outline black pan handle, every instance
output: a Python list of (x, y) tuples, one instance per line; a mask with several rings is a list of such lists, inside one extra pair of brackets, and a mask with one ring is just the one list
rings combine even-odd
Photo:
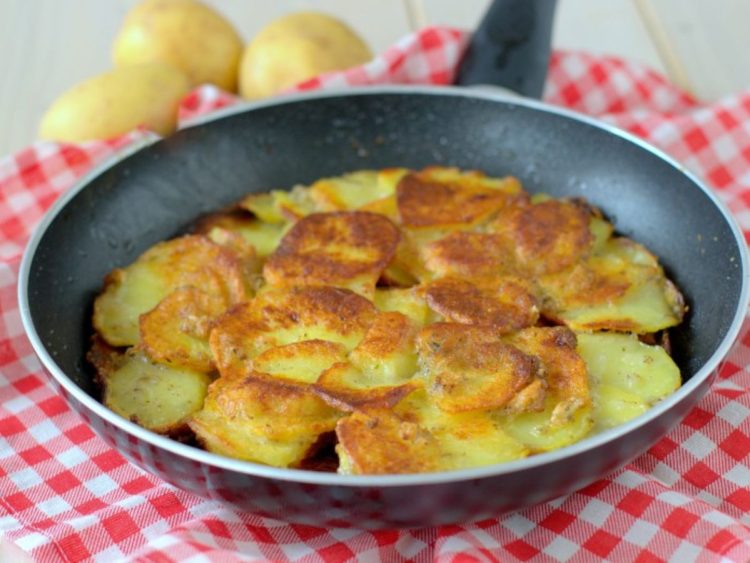
[(524, 96), (541, 98), (549, 62), (552, 29), (556, 0), (494, 0), (473, 35), (458, 69), (456, 85), (486, 84), (508, 88)]

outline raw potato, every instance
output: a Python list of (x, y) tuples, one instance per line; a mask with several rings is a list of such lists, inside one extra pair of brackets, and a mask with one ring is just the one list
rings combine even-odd
[(372, 58), (372, 53), (360, 37), (340, 20), (324, 14), (312, 12), (302, 12), (288, 15), (274, 21), (261, 30), (244, 51), (240, 65), (240, 94), (247, 99), (267, 97), (321, 73), (345, 69), (365, 63)]
[(96, 76), (77, 85), (57, 99), (51, 106), (43, 118), (40, 128), (40, 138), (68, 142), (76, 142), (113, 137), (127, 132), (141, 125), (163, 136), (170, 134), (176, 127), (179, 102), (189, 90), (189, 83), (184, 74), (173, 67), (162, 63), (147, 63), (113, 70)]
[(119, 67), (154, 61), (168, 63), (184, 72), (193, 86), (210, 83), (230, 92), (236, 91), (238, 66), (242, 49), (242, 40), (233, 26), (222, 16), (211, 8), (195, 0), (144, 0), (129, 12), (114, 44), (113, 57), (115, 65)]

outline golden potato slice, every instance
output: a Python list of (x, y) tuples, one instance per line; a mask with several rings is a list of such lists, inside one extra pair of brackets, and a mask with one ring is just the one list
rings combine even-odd
[(433, 320), (433, 315), (428, 306), (420, 288), (416, 287), (404, 288), (388, 288), (376, 288), (373, 300), (374, 304), (379, 311), (386, 312), (392, 311), (400, 313), (408, 317), (420, 327), (424, 326)]
[(364, 170), (332, 178), (321, 179), (310, 186), (310, 196), (320, 209), (324, 211), (355, 210), (367, 211), (369, 206), (377, 207), (376, 202), (380, 202), (387, 198), (393, 198), (397, 182), (408, 170), (400, 168), (394, 168), (378, 171)]
[(339, 472), (345, 474), (391, 474), (431, 472), (439, 470), (440, 448), (436, 438), (416, 422), (403, 419), (388, 409), (373, 409), (366, 412), (358, 411), (340, 420), (336, 426), (336, 434), (339, 442), (337, 448), (340, 461)]
[(534, 452), (553, 450), (578, 441), (589, 432), (593, 424), (591, 399), (586, 364), (576, 350), (576, 335), (565, 327), (533, 327), (524, 329), (508, 337), (508, 341), (525, 353), (537, 358), (541, 365), (546, 386), (546, 393), (531, 400), (526, 397), (517, 397), (516, 402), (499, 414), (499, 419), (503, 427), (511, 436)]
[(157, 362), (185, 368), (201, 372), (210, 372), (214, 370), (214, 364), (208, 341), (209, 334), (213, 321), (224, 312), (225, 308), (221, 298), (204, 292), (192, 287), (185, 287), (170, 294), (153, 309), (140, 317), (141, 348), (148, 357)]
[(202, 407), (211, 378), (205, 373), (183, 368), (177, 368), (153, 362), (142, 354), (132, 349), (127, 353), (122, 355), (112, 371), (99, 372), (100, 380), (103, 386), (103, 403), (114, 412), (145, 428), (154, 432), (178, 438), (182, 438), (189, 434), (187, 424), (188, 418)]
[(404, 378), (386, 378), (377, 372), (370, 372), (359, 368), (347, 362), (342, 362), (333, 365), (321, 374), (315, 386), (315, 390), (322, 399), (333, 406), (344, 411), (361, 410), (365, 408), (390, 408), (406, 395), (424, 384), (420, 381), (409, 381)]
[(334, 429), (340, 413), (328, 405), (313, 393), (307, 384), (281, 380), (254, 372), (246, 376), (236, 377), (221, 377), (210, 386), (202, 409), (193, 415), (189, 423), (199, 442), (209, 451), (230, 457), (281, 467), (294, 467), (303, 460), (322, 434)]
[(93, 323), (95, 328), (108, 343), (117, 346), (135, 345), (139, 340), (139, 316), (152, 309), (165, 297), (177, 288), (190, 286), (221, 299), (226, 306), (246, 299), (248, 294), (245, 263), (235, 252), (214, 243), (202, 236), (191, 235), (156, 244), (139, 257), (135, 262), (126, 268), (114, 270), (106, 279), (104, 291), (95, 299)]
[(304, 285), (328, 285), (348, 288), (368, 296), (372, 295), (375, 284), (382, 272), (394, 256), (400, 235), (394, 224), (383, 216), (365, 212), (340, 212), (310, 215), (298, 221), (284, 237), (275, 252), (268, 259), (262, 272), (270, 285), (281, 287)]
[(336, 406), (348, 410), (367, 404), (377, 404), (381, 406), (391, 406), (420, 384), (407, 383), (415, 373), (417, 368), (417, 359), (414, 342), (418, 327), (408, 317), (396, 312), (378, 314), (362, 341), (350, 354), (348, 363), (339, 363), (334, 365), (320, 375), (316, 387), (327, 401)]
[(196, 233), (204, 235), (218, 243), (215, 239), (219, 229), (240, 235), (243, 239), (253, 246), (258, 257), (264, 258), (275, 250), (284, 233), (284, 225), (277, 223), (269, 223), (258, 220), (244, 209), (233, 209), (228, 211), (211, 214), (199, 220), (192, 230)]
[(534, 275), (554, 273), (570, 267), (586, 256), (590, 251), (594, 240), (590, 227), (591, 209), (577, 201), (547, 200), (532, 205), (516, 206), (508, 209), (494, 220), (491, 230), (512, 242), (517, 261), (524, 269)]
[(353, 349), (349, 356), (351, 363), (372, 378), (385, 383), (394, 383), (411, 377), (417, 370), (417, 357), (414, 345), (418, 327), (409, 317), (397, 312), (380, 313), (374, 320), (361, 342)]
[(290, 190), (272, 190), (266, 193), (252, 193), (239, 202), (239, 206), (251, 212), (260, 220), (265, 223), (282, 224), (295, 221), (309, 214), (320, 211), (310, 195), (310, 187), (302, 186), (296, 186)]
[(578, 442), (590, 432), (593, 426), (592, 406), (590, 404), (576, 407), (573, 402), (561, 402), (556, 398), (554, 393), (549, 393), (546, 398), (540, 411), (528, 410), (523, 412), (511, 414), (504, 414), (498, 417), (499, 422), (504, 430), (513, 438), (534, 453), (554, 450)]
[(286, 289), (272, 288), (261, 292), (250, 301), (233, 308), (217, 320), (211, 332), (209, 340), (212, 352), (219, 371), (223, 374), (236, 373), (247, 374), (252, 367), (254, 358), (270, 348), (302, 341), (319, 339), (342, 344), (349, 352), (359, 343), (377, 314), (375, 307), (371, 302), (348, 290), (324, 286), (312, 286)]
[(470, 282), (458, 278), (448, 277), (431, 282), (426, 288), (425, 294), (428, 305), (448, 321), (467, 324), (486, 325), (493, 327), (497, 332), (508, 333), (536, 324), (539, 316), (539, 308), (536, 299), (531, 290), (530, 284), (519, 278), (505, 277), (487, 278)]
[(574, 408), (590, 403), (587, 367), (577, 350), (576, 334), (565, 327), (529, 327), (510, 335), (506, 340), (525, 353), (538, 358), (543, 368), (545, 382), (549, 391), (554, 392), (556, 397), (559, 401), (569, 401)]
[(415, 172), (404, 175), (397, 185), (396, 194), (399, 213), (402, 224), (407, 227), (414, 228), (475, 224), (489, 217), (501, 209), (526, 197), (517, 179), (511, 177), (500, 179), (489, 178), (478, 172), (462, 172), (454, 168), (432, 167), (419, 172)]
[(295, 342), (281, 346), (270, 348), (255, 357), (252, 363), (254, 370), (260, 372), (282, 378), (301, 382), (314, 383), (322, 373), (336, 363), (346, 360), (347, 350), (342, 344), (318, 339)]
[(339, 472), (346, 474), (393, 474), (451, 470), (488, 465), (526, 457), (528, 449), (508, 435), (493, 417), (484, 412), (447, 413), (436, 407), (422, 390), (411, 393), (391, 410), (366, 408), (340, 420), (336, 429), (339, 445), (337, 449), (340, 460)]
[(436, 323), (421, 330), (417, 338), (417, 349), (422, 370), (421, 376), (427, 380), (430, 394), (441, 409), (450, 413), (503, 408), (520, 392), (529, 385), (543, 393), (543, 388), (536, 381), (542, 377), (539, 360), (504, 341), (501, 334), (492, 327), (449, 323)]
[(521, 271), (516, 262), (513, 246), (506, 240), (497, 234), (465, 232), (454, 232), (445, 237), (426, 245), (421, 252), (426, 267), (436, 278), (452, 276), (468, 279), (484, 278), (502, 275), (513, 275)]
[(623, 423), (643, 413), (654, 404), (677, 390), (682, 385), (679, 369), (663, 348), (642, 343), (633, 334), (601, 333), (578, 333), (578, 351), (585, 361), (588, 368), (594, 404), (594, 417), (597, 430), (603, 430)]
[(543, 311), (545, 315), (564, 323), (576, 330), (598, 330), (603, 329), (634, 332), (640, 334), (655, 332), (678, 324), (684, 316), (685, 306), (681, 294), (665, 276), (655, 257), (642, 246), (626, 238), (613, 238), (606, 242), (601, 249), (585, 261), (575, 266), (571, 270), (540, 278), (539, 283), (545, 296)]

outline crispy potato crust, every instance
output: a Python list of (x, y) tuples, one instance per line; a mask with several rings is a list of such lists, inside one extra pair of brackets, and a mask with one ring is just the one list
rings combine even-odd
[(367, 212), (339, 212), (324, 214), (312, 214), (298, 221), (284, 237), (279, 246), (266, 262), (263, 272), (268, 284), (279, 287), (288, 287), (300, 285), (327, 285), (351, 288), (371, 296), (376, 282), (394, 255), (400, 238), (400, 232), (393, 223), (383, 216)]
[(591, 210), (573, 201), (548, 200), (536, 204), (524, 206), (515, 206), (499, 216), (493, 223), (493, 230), (511, 241), (518, 262), (528, 271), (534, 275), (548, 274), (561, 271), (571, 266), (588, 254), (593, 242), (593, 236), (590, 230)]
[(469, 279), (483, 278), (501, 275), (512, 275), (520, 271), (512, 246), (508, 241), (496, 234), (467, 232), (455, 232), (427, 245), (422, 252), (427, 269), (437, 277), (452, 276)]
[(426, 289), (427, 302), (430, 307), (449, 321), (460, 323), (491, 326), (499, 332), (509, 333), (535, 324), (540, 316), (537, 301), (528, 284), (519, 278), (501, 277), (478, 280), (473, 282), (450, 277), (439, 279), (429, 284)]
[(430, 392), (439, 407), (448, 412), (459, 412), (476, 410), (499, 409), (509, 403), (518, 392), (542, 376), (539, 359), (523, 352), (503, 339), (501, 334), (492, 327), (468, 325), (453, 323), (436, 323), (420, 331), (417, 340), (417, 348), (424, 375), (428, 382)]
[(513, 178), (509, 178), (503, 182), (489, 186), (483, 174), (469, 172), (462, 174), (455, 170), (434, 168), (417, 173), (409, 173), (402, 177), (396, 188), (397, 205), (402, 224), (407, 227), (418, 228), (476, 223), (523, 197), (519, 183)]
[(222, 374), (243, 373), (252, 368), (252, 360), (259, 354), (270, 348), (304, 340), (320, 339), (340, 343), (350, 350), (356, 347), (378, 312), (371, 302), (348, 290), (324, 286), (319, 286), (284, 289), (273, 288), (260, 293), (251, 301), (238, 305), (219, 318), (211, 332), (209, 341), (217, 367)]

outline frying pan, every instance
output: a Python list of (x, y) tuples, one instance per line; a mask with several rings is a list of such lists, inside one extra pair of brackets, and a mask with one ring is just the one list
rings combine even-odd
[[(302, 94), (225, 110), (164, 140), (135, 147), (93, 171), (55, 204), (30, 240), (20, 271), (19, 302), (26, 331), (54, 386), (105, 440), (137, 465), (182, 488), (269, 517), (322, 526), (394, 527), (424, 526), (480, 519), (571, 493), (628, 462), (658, 440), (691, 409), (709, 388), (717, 369), (737, 335), (748, 304), (748, 261), (741, 231), (716, 197), (696, 178), (664, 154), (631, 135), (581, 115), (533, 101), (462, 88), (372, 87), (333, 93)], [(603, 210), (620, 233), (641, 242), (659, 256), (666, 271), (685, 294), (690, 311), (684, 324), (672, 331), (673, 355), (685, 378), (681, 389), (635, 420), (563, 449), (503, 464), (451, 472), (412, 475), (350, 476), (270, 467), (221, 457), (149, 432), (112, 413), (97, 401), (91, 370), (84, 359), (91, 332), (92, 302), (109, 270), (129, 263), (154, 243), (183, 233), (200, 214), (224, 207), (247, 193), (303, 183), (357, 169), (402, 166), (417, 168), (436, 163), (484, 171), (493, 176), (517, 175), (529, 191), (561, 196), (582, 196)]]

